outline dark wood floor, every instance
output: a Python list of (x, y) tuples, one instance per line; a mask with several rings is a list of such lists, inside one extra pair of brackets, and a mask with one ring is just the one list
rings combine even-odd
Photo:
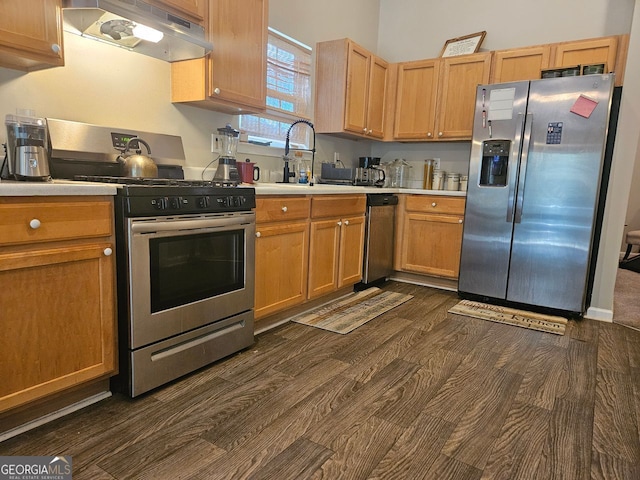
[(254, 347), (133, 401), (118, 395), (76, 413), (1, 443), (0, 455), (73, 455), (74, 479), (328, 479), (588, 479), (640, 479), (640, 332), (617, 325), (584, 320), (570, 322), (565, 337), (446, 314), (457, 301), (456, 294), (393, 282), (387, 288), (413, 294), (415, 298), (344, 336), (297, 324), (289, 324), (258, 336)]

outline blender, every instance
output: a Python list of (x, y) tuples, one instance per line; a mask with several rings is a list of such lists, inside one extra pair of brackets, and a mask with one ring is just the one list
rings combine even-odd
[(225, 183), (240, 183), (240, 177), (236, 163), (236, 154), (239, 137), (239, 131), (232, 128), (229, 123), (223, 128), (218, 128), (218, 134), (221, 141), (221, 150), (217, 169), (212, 181), (217, 181)]

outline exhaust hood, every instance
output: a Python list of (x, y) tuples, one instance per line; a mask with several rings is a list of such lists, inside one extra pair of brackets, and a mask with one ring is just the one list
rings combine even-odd
[(204, 29), (200, 26), (139, 0), (63, 0), (64, 30), (85, 37), (115, 45), (136, 52), (170, 62), (204, 57), (212, 48), (212, 44), (206, 41)]

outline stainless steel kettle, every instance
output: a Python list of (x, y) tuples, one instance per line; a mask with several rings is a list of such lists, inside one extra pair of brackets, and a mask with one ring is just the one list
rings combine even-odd
[[(156, 164), (153, 159), (146, 155), (142, 155), (139, 146), (140, 143), (146, 147), (148, 155), (151, 155), (151, 150), (147, 142), (138, 137), (133, 137), (127, 141), (122, 153), (118, 157), (118, 162), (120, 162), (123, 168), (123, 175), (128, 177), (149, 178), (158, 178), (158, 169)], [(134, 154), (125, 156), (132, 146), (136, 149)]]

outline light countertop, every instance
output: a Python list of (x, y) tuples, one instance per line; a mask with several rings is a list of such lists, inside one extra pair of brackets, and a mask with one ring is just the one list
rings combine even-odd
[(117, 192), (117, 187), (112, 184), (84, 182), (65, 180), (55, 180), (51, 182), (35, 182), (4, 180), (0, 180), (0, 196), (70, 196), (93, 195), (115, 195)]
[(379, 193), (438, 195), (453, 196), (466, 196), (466, 192), (458, 191), (434, 190), (414, 189), (392, 188), (384, 188), (340, 185), (316, 184), (312, 186), (306, 185), (294, 184), (260, 183), (256, 183), (251, 185), (244, 185), (254, 187), (257, 195), (286, 195), (337, 194)]

